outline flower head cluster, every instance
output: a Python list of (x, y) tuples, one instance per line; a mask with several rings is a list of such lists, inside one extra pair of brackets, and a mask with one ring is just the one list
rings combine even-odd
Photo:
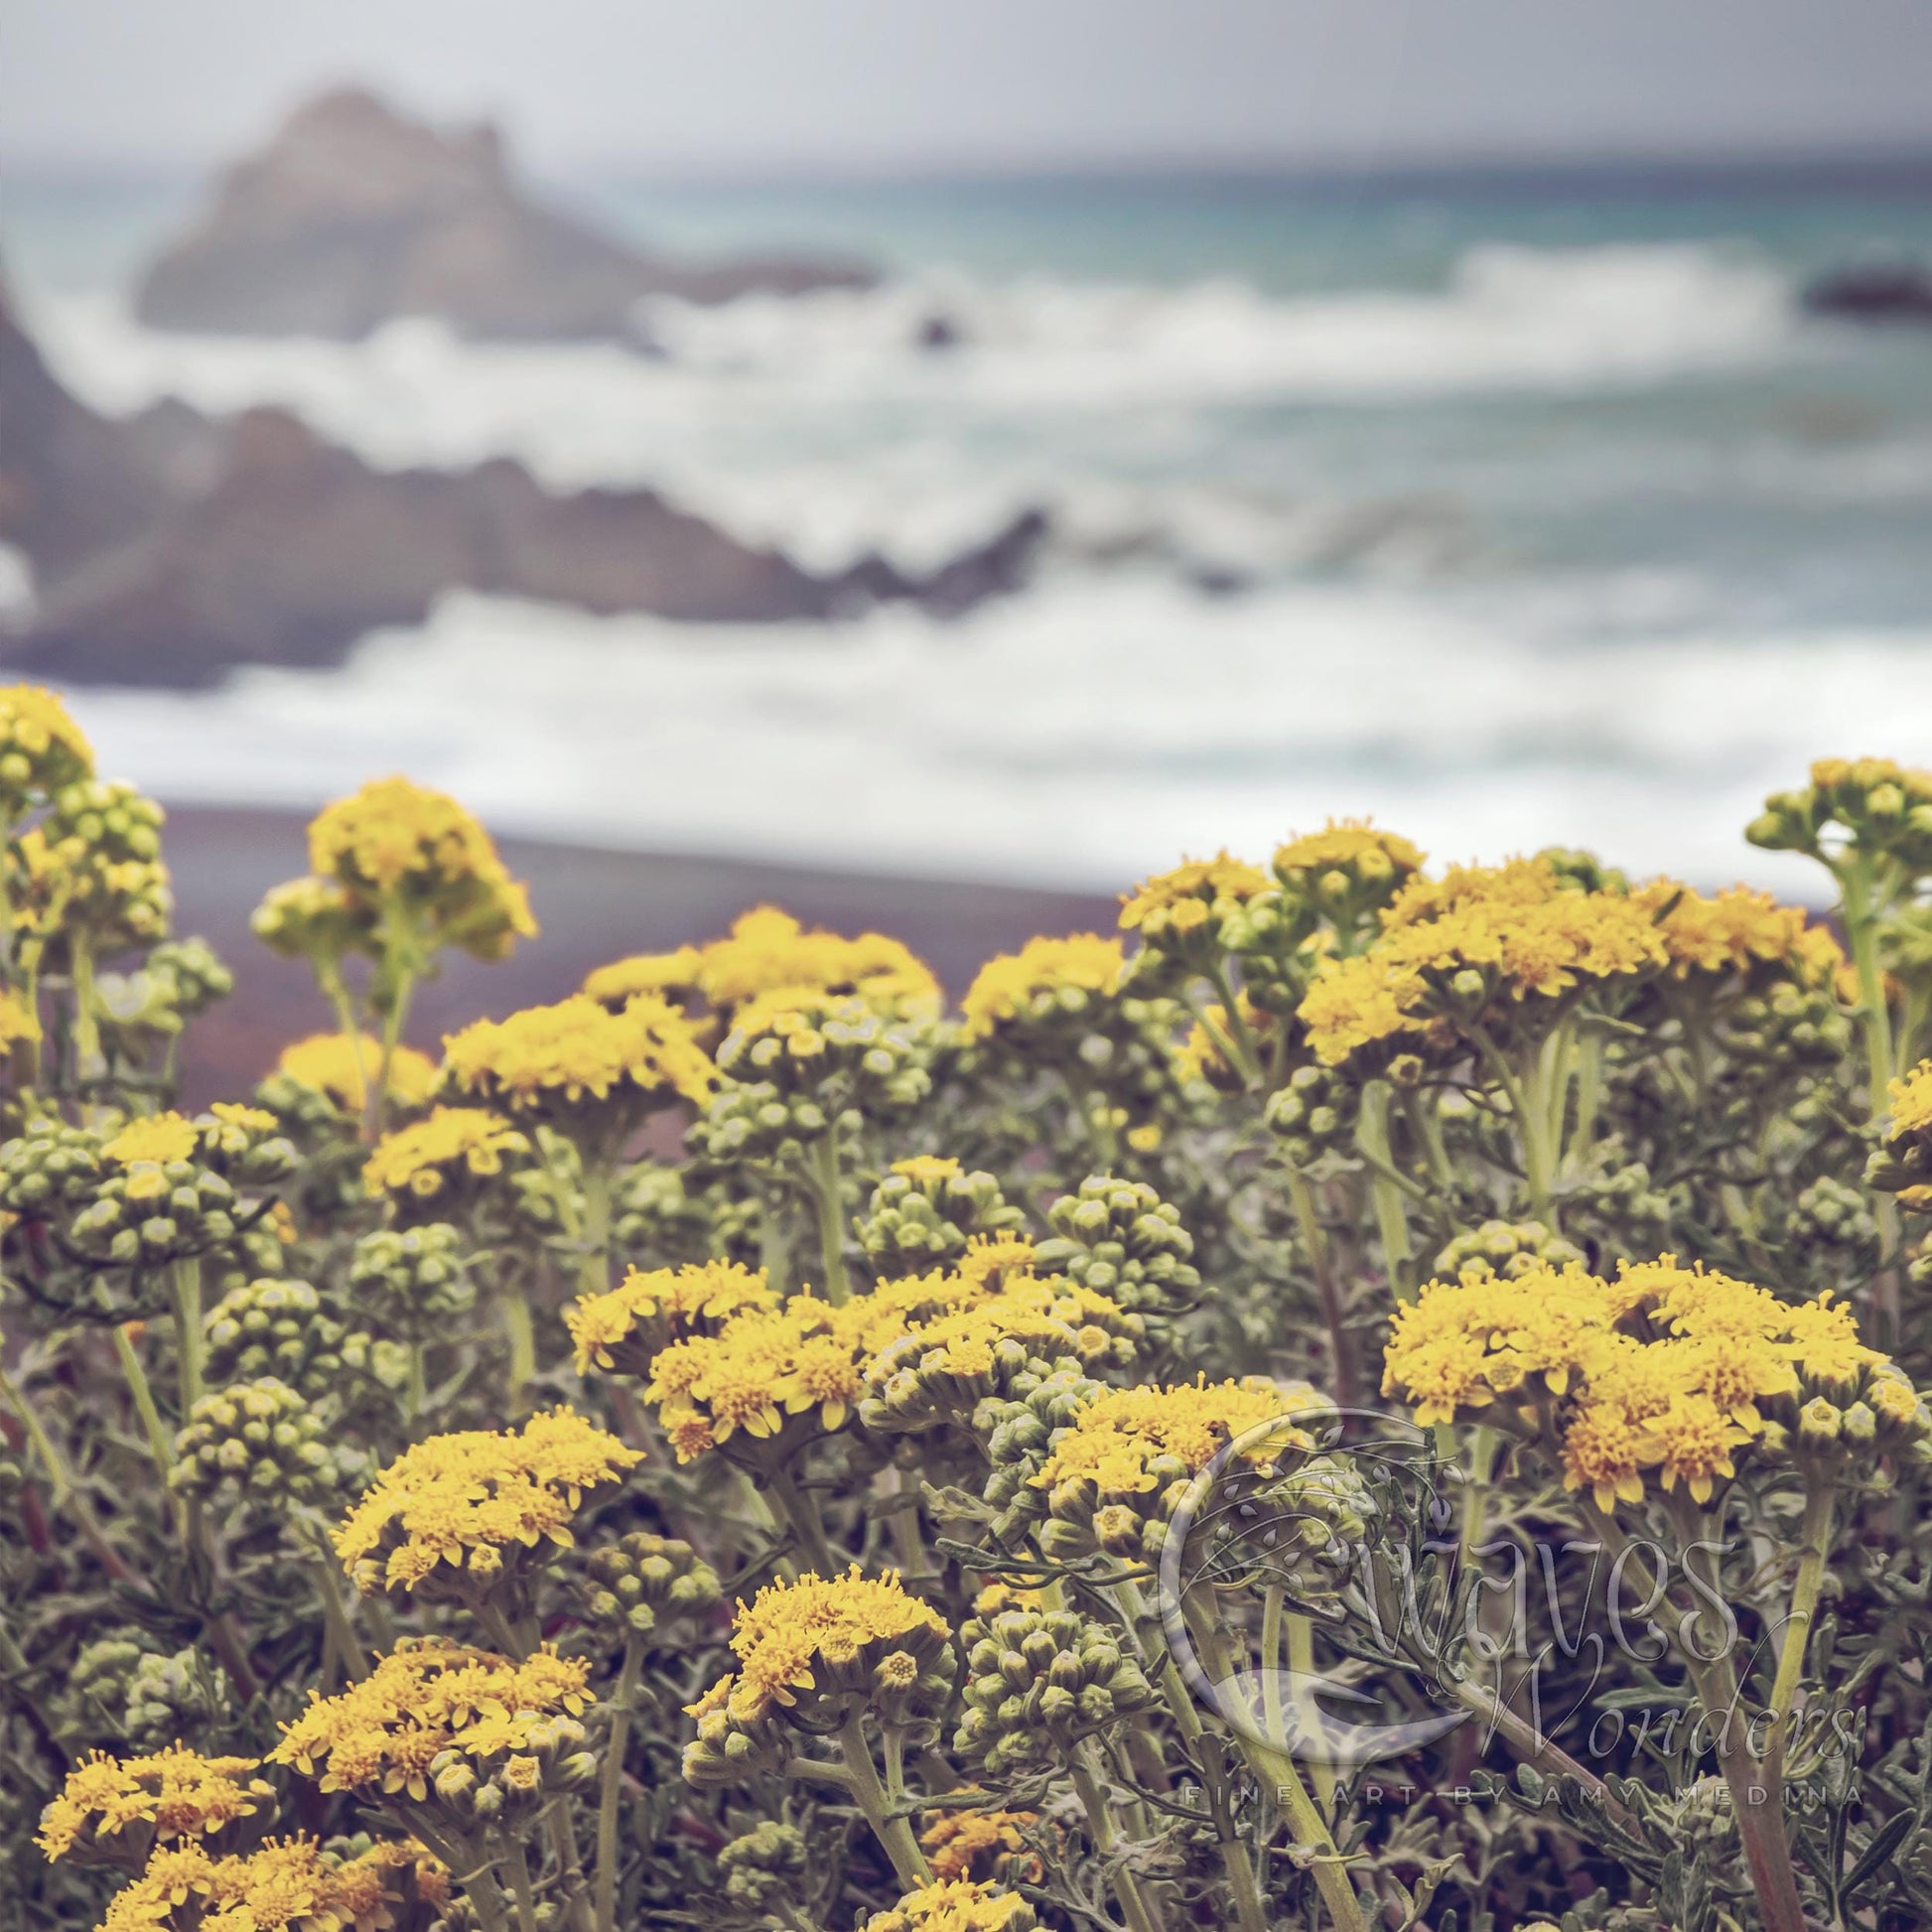
[(1018, 1227), (1022, 1211), (1006, 1202), (996, 1177), (988, 1172), (965, 1173), (956, 1160), (922, 1155), (895, 1163), (872, 1196), (868, 1214), (857, 1226), (861, 1244), (876, 1270), (883, 1274), (913, 1272), (955, 1262), (974, 1238)]
[(593, 970), (586, 978), (580, 991), (615, 1011), (620, 1011), (633, 998), (647, 993), (682, 1009), (699, 990), (702, 954), (698, 946), (686, 945), (669, 952), (631, 955)]
[(24, 876), (15, 916), (23, 927), (69, 950), (83, 943), (97, 956), (165, 939), (174, 905), (170, 878), (161, 854), (162, 808), (127, 785), (89, 778), (73, 781), (55, 793), (45, 818), (19, 838), (17, 847)]
[[(275, 1074), (325, 1095), (343, 1112), (359, 1115), (365, 1105), (368, 1083), (382, 1063), (382, 1046), (371, 1035), (315, 1035), (286, 1046), (276, 1062)], [(391, 1052), (386, 1083), (389, 1100), (412, 1110), (427, 1103), (435, 1091), (439, 1076), (435, 1062), (418, 1050), (399, 1043)]]
[(1746, 973), (1761, 965), (1784, 966), (1799, 983), (1808, 986), (1830, 985), (1846, 962), (1844, 952), (1828, 926), (1811, 924), (1804, 907), (1781, 904), (1771, 895), (1737, 886), (1708, 897), (1673, 882), (1663, 881), (1647, 886), (1636, 896), (1641, 901), (1664, 906), (1658, 922), (1673, 978), (1684, 979), (1694, 974)]
[(519, 937), (534, 936), (537, 929), (523, 888), (509, 878), (486, 831), (454, 797), (394, 777), (373, 781), (326, 807), (309, 826), (311, 873), (344, 888), (353, 900), (372, 905), (398, 901), (423, 922), (431, 945), (455, 944), (485, 959), (505, 957)]
[(687, 1711), (697, 1719), (697, 1736), (686, 1749), (684, 1775), (695, 1784), (732, 1781), (769, 1756), (777, 1728), (790, 1723), (823, 1731), (858, 1710), (896, 1726), (928, 1725), (949, 1695), (955, 1667), (948, 1625), (928, 1604), (904, 1591), (896, 1573), (867, 1579), (856, 1565), (846, 1575), (827, 1580), (808, 1573), (793, 1583), (774, 1583), (738, 1607), (731, 1643), (738, 1664)]
[(203, 1932), (373, 1932), (396, 1923), (395, 1911), (417, 1901), (437, 1911), (450, 1900), (448, 1869), (419, 1846), (383, 1843), (350, 1860), (335, 1856), (307, 1837), (268, 1841), (252, 1853), (215, 1859), (198, 1841), (155, 1853), (144, 1872), (112, 1900), (99, 1932), (183, 1932), (191, 1925)]
[(1028, 1484), (1042, 1495), (1050, 1521), (1042, 1531), (1041, 1546), (1053, 1555), (1077, 1555), (1097, 1547), (1130, 1557), (1153, 1556), (1160, 1547), (1166, 1522), (1195, 1489), (1195, 1479), (1229, 1447), (1239, 1441), (1238, 1461), (1254, 1467), (1273, 1466), (1285, 1451), (1308, 1454), (1317, 1447), (1311, 1427), (1332, 1406), (1308, 1384), (1278, 1385), (1256, 1377), (1209, 1386), (1203, 1379), (1194, 1384), (1170, 1387), (1142, 1386), (1094, 1394), (1075, 1410), (1070, 1427), (1055, 1438)]
[(960, 1002), (968, 1036), (983, 1039), (1006, 1033), (1022, 1038), (1079, 1024), (1095, 1003), (1118, 991), (1125, 958), (1119, 940), (1086, 932), (1061, 938), (1041, 937), (1031, 940), (1016, 954), (998, 956), (983, 966)]
[(211, 1836), (273, 1804), (273, 1789), (257, 1775), (257, 1759), (235, 1756), (207, 1757), (179, 1743), (157, 1753), (119, 1759), (98, 1752), (81, 1760), (68, 1775), (61, 1793), (43, 1810), (37, 1844), (49, 1860), (75, 1857), (140, 1859), (154, 1843)]
[(1888, 857), (1913, 872), (1932, 871), (1932, 771), (1904, 766), (1886, 759), (1867, 758), (1859, 759), (1825, 759), (1813, 762), (1807, 787), (1769, 796), (1763, 813), (1745, 830), (1750, 843), (1775, 850), (1794, 850), (1831, 861), (1849, 846), (1870, 857)]
[(941, 991), (929, 968), (899, 941), (872, 931), (852, 937), (805, 929), (796, 918), (768, 904), (745, 912), (735, 923), (729, 936), (700, 948), (695, 979), (698, 988), (713, 1007), (729, 1017), (760, 996), (785, 988), (807, 988), (821, 995), (854, 997), (877, 1014), (896, 1018), (936, 1017)]
[(570, 1523), (586, 1491), (620, 1479), (642, 1456), (572, 1410), (560, 1408), (534, 1416), (516, 1432), (468, 1431), (434, 1437), (409, 1449), (386, 1468), (334, 1535), (336, 1551), (363, 1592), (423, 1590), (466, 1597), (487, 1591), (507, 1571), (542, 1563), (551, 1550), (573, 1544)]
[(1253, 866), (1231, 859), (1224, 850), (1212, 861), (1189, 861), (1170, 871), (1150, 878), (1123, 897), (1119, 924), (1122, 930), (1139, 933), (1150, 956), (1191, 972), (1211, 969), (1223, 944), (1223, 928), (1254, 898), (1272, 890), (1268, 876)]
[(583, 993), (555, 1005), (526, 1009), (500, 1022), (479, 1021), (446, 1040), (446, 1075), (452, 1087), (517, 1114), (564, 1115), (599, 1107), (627, 1116), (681, 1098), (701, 1103), (712, 1085), (712, 1067), (684, 1017), (658, 997), (636, 996), (616, 1014)]
[(1901, 1206), (1919, 1212), (1932, 1211), (1932, 1059), (1927, 1059), (1888, 1086), (1889, 1105), (1881, 1147), (1873, 1154), (1866, 1175), (1868, 1183), (1896, 1194)]
[(1792, 1307), (1744, 1281), (1676, 1265), (1669, 1255), (1655, 1262), (1623, 1266), (1613, 1281), (1541, 1263), (1511, 1278), (1473, 1275), (1426, 1286), (1416, 1303), (1397, 1311), (1385, 1364), (1384, 1393), (1406, 1395), (1422, 1424), (1484, 1410), (1549, 1440), (1562, 1461), (1568, 1488), (1588, 1488), (1599, 1508), (1642, 1500), (1646, 1472), (1655, 1468), (1667, 1493), (1682, 1481), (1700, 1504), (1736, 1473), (1734, 1456), (1747, 1446), (1767, 1455), (1785, 1450), (1813, 1402), (1851, 1418), (1850, 1439), (1883, 1450), (1923, 1441), (1932, 1424), (1911, 1385), (1884, 1356), (1861, 1343), (1851, 1310), (1829, 1298)]
[(761, 1270), (754, 1271), (732, 1262), (715, 1261), (650, 1271), (630, 1270), (615, 1289), (579, 1298), (564, 1309), (564, 1319), (573, 1341), (579, 1374), (594, 1367), (631, 1374), (646, 1373), (652, 1359), (672, 1342), (697, 1332), (713, 1332), (733, 1317), (748, 1311), (775, 1310), (780, 1302)]
[(1387, 904), (1424, 864), (1424, 854), (1407, 838), (1375, 827), (1371, 820), (1329, 819), (1321, 831), (1293, 838), (1276, 849), (1272, 869), (1287, 894), (1341, 927)]
[(860, 1932), (1035, 1932), (1038, 1920), (1023, 1896), (986, 1883), (959, 1878), (938, 1880), (902, 1896), (895, 1906), (871, 1915)]
[(1454, 868), (1440, 882), (1414, 878), (1390, 906), (1382, 934), (1361, 954), (1330, 957), (1319, 967), (1299, 1010), (1313, 1051), (1325, 1063), (1338, 1064), (1363, 1047), (1402, 1036), (1418, 1038), (1435, 1021), (1537, 1026), (1563, 999), (1591, 984), (1628, 980), (1665, 966), (1670, 958), (1650, 900), (1614, 890), (1584, 890), (1546, 855), (1492, 869)]
[(564, 1659), (545, 1647), (523, 1661), (434, 1638), (405, 1639), (365, 1677), (333, 1698), (313, 1694), (309, 1706), (286, 1729), (270, 1760), (291, 1766), (327, 1791), (354, 1791), (429, 1801), (433, 1764), (447, 1752), (477, 1762), (528, 1754), (556, 1741), (558, 1721), (579, 1716), (591, 1703), (588, 1659)]
[(484, 1107), (438, 1107), (422, 1120), (387, 1133), (371, 1151), (363, 1167), (363, 1183), (372, 1193), (432, 1198), (464, 1178), (485, 1179), (501, 1173), (506, 1163), (530, 1154), (530, 1140), (502, 1116)]
[(936, 1881), (974, 1879), (984, 1883), (1020, 1879), (1036, 1883), (1043, 1874), (1040, 1860), (1028, 1843), (1024, 1833), (1039, 1824), (1037, 1813), (1022, 1811), (946, 1811), (919, 1835)]
[(0, 818), (15, 818), (28, 802), (93, 776), (93, 757), (90, 746), (57, 696), (45, 688), (27, 684), (0, 686)]

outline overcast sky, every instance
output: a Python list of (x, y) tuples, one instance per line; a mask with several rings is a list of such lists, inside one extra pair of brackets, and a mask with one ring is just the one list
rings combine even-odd
[(0, 155), (14, 162), (199, 165), (252, 143), (291, 102), (323, 81), (362, 77), (439, 116), (501, 113), (529, 161), (552, 172), (615, 163), (667, 172), (916, 169), (1031, 165), (1636, 153), (1733, 153), (1932, 144), (1932, 0), (0, 0)]

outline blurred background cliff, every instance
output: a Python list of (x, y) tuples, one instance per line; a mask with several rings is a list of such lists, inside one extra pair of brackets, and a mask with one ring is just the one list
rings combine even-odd
[[(921, 5), (742, 0), (671, 11), (599, 0), (0, 0), (0, 671), (61, 686), (113, 770), (178, 805), (184, 894), (233, 928), (255, 884), (295, 870), (295, 811), (390, 768), (457, 791), (504, 832), (625, 852), (815, 869), (790, 897), (824, 916), (914, 917), (958, 964), (1050, 918), (1106, 917), (1099, 896), (1186, 851), (1269, 848), (1331, 813), (1373, 812), (1445, 858), (1587, 842), (1628, 867), (1792, 884), (1736, 836), (1760, 795), (1823, 751), (1932, 754), (1932, 10), (1900, 0), (1639, 0), (1600, 10), (1522, 0)], [(573, 874), (564, 941), (586, 955), (673, 937), (784, 875), (610, 862)], [(1036, 887), (1060, 897), (911, 895), (893, 878)]]

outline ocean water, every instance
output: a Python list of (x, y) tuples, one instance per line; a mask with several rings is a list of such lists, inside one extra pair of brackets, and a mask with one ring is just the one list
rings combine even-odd
[[(928, 874), (1104, 885), (1223, 844), (1255, 854), (1334, 813), (1373, 813), (1447, 858), (1587, 843), (1628, 867), (1807, 889), (1802, 869), (1743, 848), (1737, 828), (1816, 755), (1874, 751), (1932, 762), (1932, 331), (1849, 329), (1804, 318), (1797, 294), (1820, 267), (1882, 252), (1932, 260), (1932, 169), (1883, 172), (1289, 181), (1169, 179), (667, 189), (604, 182), (571, 191), (612, 224), (668, 247), (836, 246), (890, 270), (878, 291), (650, 314), (661, 359), (610, 347), (478, 347), (411, 321), (358, 345), (162, 337), (131, 322), (125, 293), (137, 264), (187, 204), (181, 187), (12, 183), (0, 205), (0, 254), (57, 371), (95, 406), (121, 412), (173, 393), (208, 410), (282, 401), (376, 464), (461, 464), (511, 453), (556, 486), (638, 483), (822, 569), (874, 550), (932, 564), (1036, 504), (1054, 532), (1034, 585), (953, 622), (887, 609), (829, 625), (699, 627), (454, 595), (419, 628), (371, 635), (341, 673), (243, 672), (217, 694), (73, 693), (106, 761), (167, 797), (304, 803), (391, 768), (457, 789), (502, 827), (642, 848), (742, 854)], [(941, 316), (959, 340), (936, 353), (919, 337)]]

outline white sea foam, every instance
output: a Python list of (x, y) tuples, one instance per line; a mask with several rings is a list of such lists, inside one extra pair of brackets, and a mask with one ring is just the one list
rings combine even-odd
[(1750, 852), (1736, 834), (1768, 788), (1793, 780), (1820, 752), (1849, 748), (1920, 756), (1932, 737), (1932, 630), (1776, 636), (1663, 632), (1642, 643), (1552, 646), (1496, 610), (1455, 609), (1392, 589), (1290, 589), (1238, 602), (1201, 601), (1163, 577), (1066, 577), (945, 626), (905, 609), (879, 610), (851, 627), (701, 628), (453, 596), (422, 630), (374, 636), (339, 676), (251, 670), (213, 698), (83, 690), (73, 700), (107, 766), (136, 773), (163, 796), (305, 804), (390, 767), (457, 790), (502, 827), (623, 847), (753, 855), (931, 874), (1102, 885), (1224, 843), (1253, 852), (1333, 812), (1373, 812), (1447, 856), (1497, 855), (1531, 841), (1589, 843), (1629, 867), (1815, 890), (1801, 865)]
[[(1049, 508), (1070, 533), (1113, 539), (1152, 532), (1211, 561), (1280, 568), (1326, 560), (1338, 513), (1343, 556), (1361, 541), (1360, 505), (1327, 501), (1314, 477), (1267, 497), (1199, 487), (1212, 463), (1214, 409), (1275, 403), (1379, 407), (1429, 398), (1627, 389), (1725, 369), (1758, 369), (1806, 351), (1783, 278), (1770, 266), (1714, 247), (1675, 245), (1552, 251), (1473, 249), (1444, 290), (1269, 297), (1235, 281), (1132, 288), (1030, 279), (998, 285), (945, 275), (791, 300), (752, 298), (713, 311), (659, 303), (648, 320), (671, 353), (653, 361), (613, 345), (472, 345), (427, 321), (396, 323), (360, 345), (171, 336), (137, 328), (118, 298), (98, 293), (31, 298), (32, 321), (61, 376), (96, 407), (123, 414), (169, 394), (215, 412), (281, 402), (379, 466), (464, 466), (497, 454), (521, 457), (553, 487), (648, 483), (753, 540), (782, 546), (808, 566), (832, 569), (873, 548), (916, 569), (946, 558), (1030, 504)], [(958, 325), (962, 345), (938, 354), (916, 346), (920, 324), (937, 314)]]

